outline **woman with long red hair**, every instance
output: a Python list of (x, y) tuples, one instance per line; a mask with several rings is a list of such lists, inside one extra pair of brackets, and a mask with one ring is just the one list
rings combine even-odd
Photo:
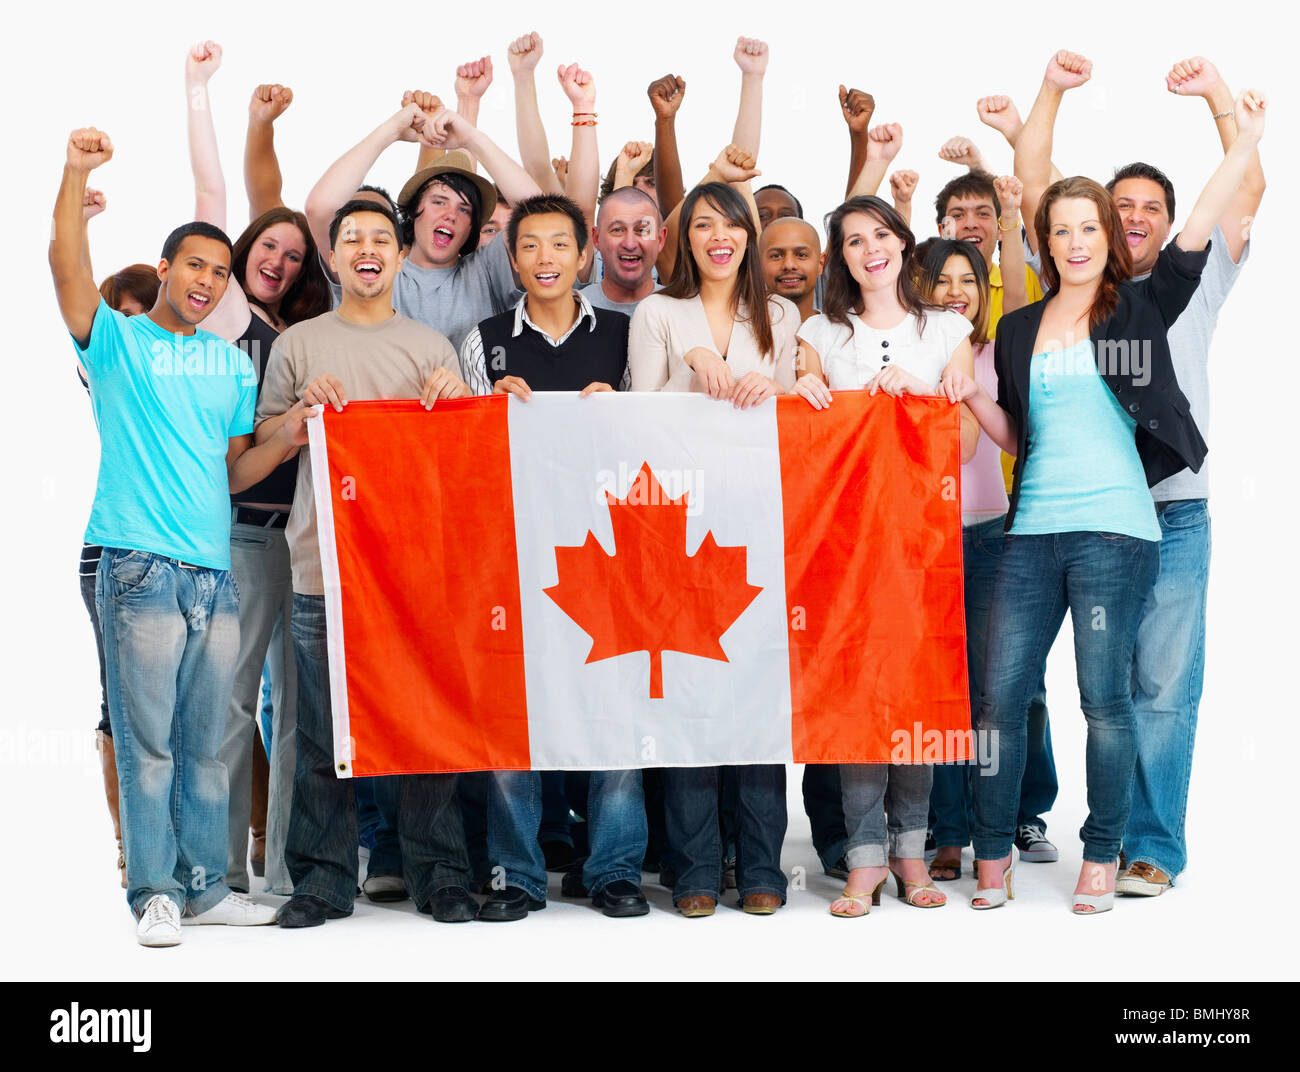
[(990, 736), (997, 762), (974, 779), (974, 844), (978, 882), (972, 908), (995, 909), (1011, 899), (1012, 845), (1024, 762), (1027, 710), (1041, 668), (1068, 609), (1072, 617), (1081, 701), (1088, 728), (1086, 756), (1088, 816), (1082, 830), (1083, 864), (1072, 901), (1075, 914), (1103, 913), (1113, 906), (1117, 859), (1129, 811), (1135, 755), (1131, 672), (1137, 625), (1158, 571), (1160, 530), (1148, 486), (1184, 468), (1199, 469), (1207, 450), (1176, 381), (1166, 334), (1198, 287), (1211, 235), (1239, 184), (1264, 129), (1264, 97), (1251, 90), (1236, 102), (1237, 138), (1206, 185), (1179, 235), (1162, 251), (1149, 277), (1131, 281), (1131, 259), (1120, 216), (1105, 188), (1085, 177), (1064, 178), (1046, 190), (1034, 220), (1048, 294), (1043, 300), (1001, 318), (995, 345), (998, 400), (960, 371), (946, 373), (943, 388), (952, 402), (966, 402), (994, 443), (1016, 457), (1005, 539), (990, 612), (984, 693), (975, 729)]

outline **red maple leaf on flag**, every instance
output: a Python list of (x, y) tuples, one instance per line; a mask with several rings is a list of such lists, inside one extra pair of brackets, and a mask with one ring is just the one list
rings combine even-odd
[(694, 555), (686, 555), (687, 493), (670, 500), (645, 462), (624, 500), (606, 491), (615, 541), (615, 555), (608, 555), (591, 531), (580, 547), (556, 547), (558, 583), (544, 592), (594, 640), (586, 664), (632, 652), (650, 652), (650, 698), (663, 698), (662, 652), (673, 651), (729, 662), (719, 640), (763, 589), (747, 583), (745, 547), (720, 547), (709, 530)]

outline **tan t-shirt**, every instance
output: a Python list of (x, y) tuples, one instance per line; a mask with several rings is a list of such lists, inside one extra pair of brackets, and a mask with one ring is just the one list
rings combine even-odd
[[(268, 360), (256, 412), (256, 422), (284, 413), (296, 404), (313, 378), (329, 373), (341, 383), (349, 401), (418, 398), (427, 379), (439, 367), (460, 374), (457, 354), (446, 337), (427, 326), (399, 314), (377, 325), (356, 324), (343, 319), (336, 310), (291, 326), (275, 340)], [(300, 453), (294, 503), (285, 531), (291, 554), (293, 591), (304, 595), (324, 595), (318, 540), (310, 454), (305, 448)]]
[[(684, 362), (684, 354), (699, 346), (717, 352), (701, 298), (674, 299), (657, 292), (642, 300), (633, 316), (629, 336), (629, 361), (632, 391), (703, 391), (697, 376)], [(754, 370), (774, 380), (784, 392), (792, 389), (796, 379), (796, 359), (800, 319), (797, 307), (788, 300), (775, 295), (767, 297), (774, 342), (774, 356), (761, 355), (749, 324), (738, 317), (732, 329), (726, 359), (736, 381)]]

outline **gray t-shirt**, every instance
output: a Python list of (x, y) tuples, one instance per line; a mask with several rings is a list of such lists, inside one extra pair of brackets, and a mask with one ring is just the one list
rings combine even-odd
[[(401, 399), (418, 398), (427, 379), (437, 367), (459, 372), (458, 356), (445, 337), (425, 325), (399, 315), (378, 324), (358, 324), (343, 319), (336, 310), (290, 326), (273, 344), (257, 404), (256, 422), (281, 414), (294, 406), (310, 382), (322, 374), (334, 375), (343, 385), (348, 400)], [(293, 591), (306, 595), (324, 595), (324, 588), (318, 540), (310, 451), (300, 450), (294, 502), (285, 532), (291, 555)]]
[[(1209, 411), (1210, 395), (1208, 369), (1210, 347), (1219, 312), (1249, 254), (1250, 245), (1247, 241), (1237, 262), (1233, 263), (1223, 231), (1217, 225), (1210, 240), (1210, 251), (1199, 285), (1187, 307), (1168, 331), (1168, 341), (1179, 387), (1189, 401), (1191, 414), (1203, 438), (1209, 443)], [(1208, 458), (1197, 473), (1185, 469), (1150, 488), (1153, 499), (1158, 502), (1209, 497)], [(1029, 263), (1041, 275), (1039, 258), (1035, 255)], [(1144, 280), (1146, 275), (1133, 277)]]
[[(406, 259), (393, 285), (393, 306), (398, 313), (431, 327), (445, 336), (458, 352), (467, 335), (479, 322), (513, 307), (520, 293), (516, 288), (504, 240), (499, 239), (486, 247), (481, 247), (458, 261), (454, 268), (421, 268)], [(341, 299), (341, 286), (332, 283), (333, 303), (336, 309)]]
[[(582, 294), (593, 307), (623, 313), (631, 317), (641, 301), (627, 302), (617, 302), (607, 297), (604, 293), (602, 283), (597, 280), (579, 289)], [(655, 290), (661, 289), (657, 284)]]

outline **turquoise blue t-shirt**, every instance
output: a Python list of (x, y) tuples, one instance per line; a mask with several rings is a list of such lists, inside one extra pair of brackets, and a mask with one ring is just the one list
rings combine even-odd
[(1084, 531), (1117, 533), (1151, 541), (1160, 540), (1160, 530), (1135, 441), (1136, 426), (1098, 374), (1090, 341), (1085, 340), (1066, 350), (1036, 354), (1031, 357), (1028, 447), (1017, 510), (1010, 533), (1020, 535)]
[(209, 332), (198, 330), (191, 336), (171, 335), (145, 315), (126, 317), (100, 300), (86, 349), (73, 342), (85, 371), (102, 449), (94, 503), (84, 542), (150, 552), (213, 569), (230, 569), (230, 500), (226, 459), (230, 438), (252, 433), (257, 389), (256, 371), (247, 355)]

